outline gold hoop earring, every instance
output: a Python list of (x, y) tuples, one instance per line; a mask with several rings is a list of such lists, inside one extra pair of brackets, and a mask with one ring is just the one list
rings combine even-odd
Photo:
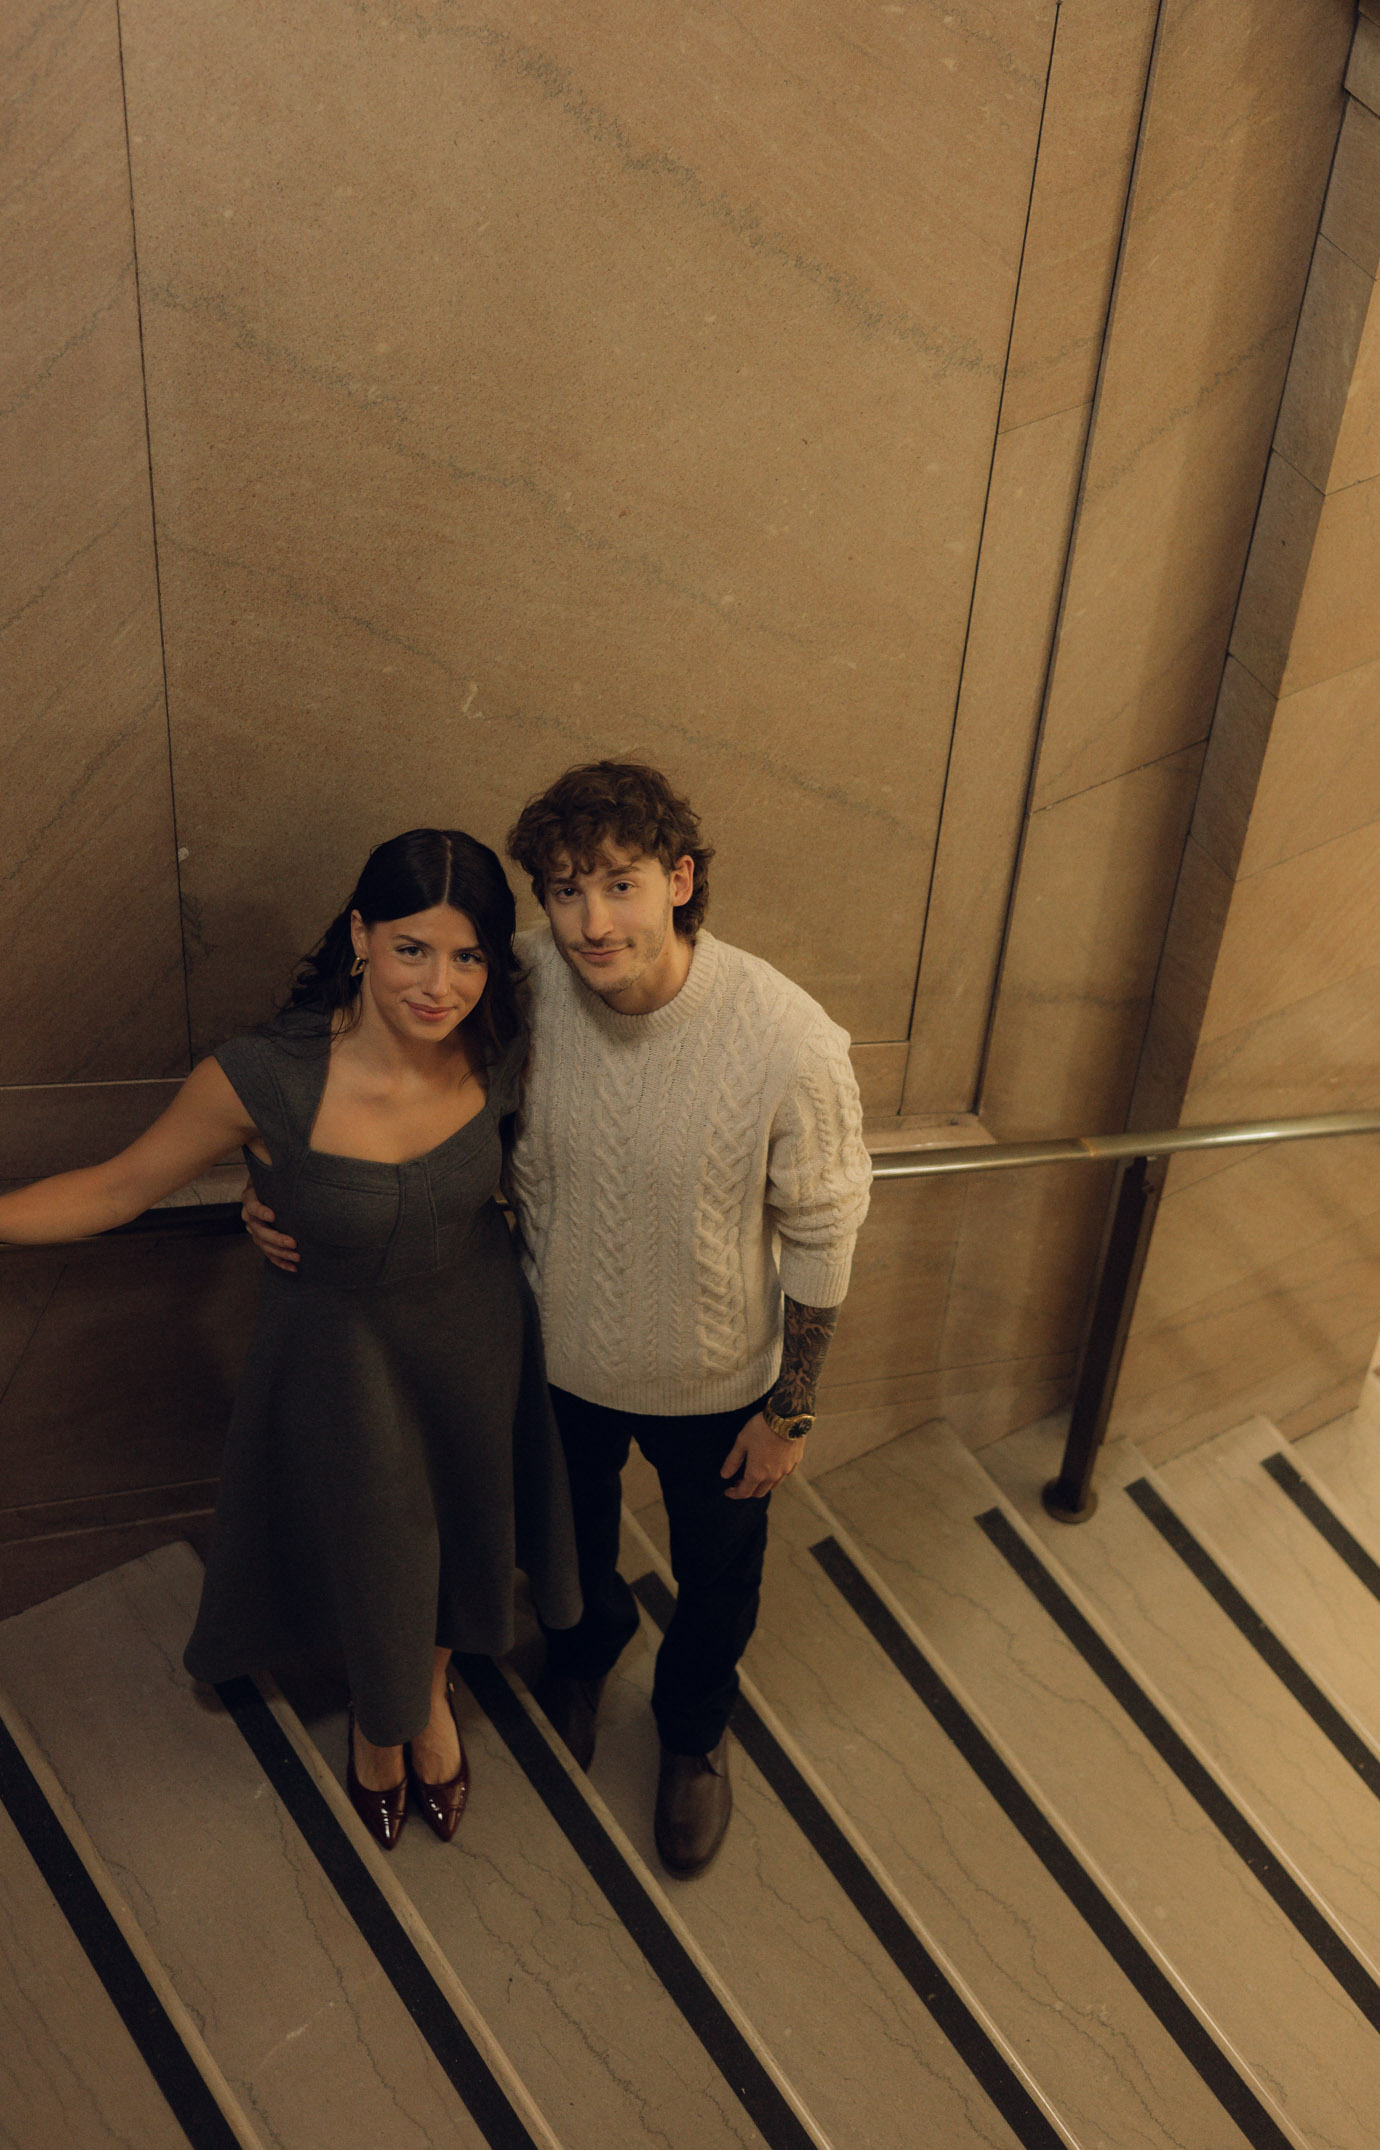
[(364, 972), (367, 962), (365, 957), (357, 955), (349, 973), (350, 977), (358, 977)]

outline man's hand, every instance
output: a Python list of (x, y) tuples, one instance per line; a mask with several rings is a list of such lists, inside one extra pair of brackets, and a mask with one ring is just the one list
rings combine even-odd
[(273, 1265), (289, 1273), (297, 1272), (300, 1262), (300, 1257), (295, 1240), (290, 1236), (272, 1229), (274, 1212), (258, 1201), (251, 1188), (246, 1188), (242, 1201), (241, 1216), (249, 1235), (257, 1248)]
[(788, 1439), (774, 1432), (759, 1411), (743, 1428), (722, 1467), (721, 1476), (725, 1479), (735, 1478), (741, 1467), (742, 1478), (725, 1489), (729, 1499), (761, 1498), (796, 1468), (805, 1445), (804, 1439)]

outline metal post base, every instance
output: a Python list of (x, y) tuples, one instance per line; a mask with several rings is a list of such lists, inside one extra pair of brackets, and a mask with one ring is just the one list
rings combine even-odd
[(1092, 1517), (1098, 1507), (1098, 1494), (1090, 1488), (1086, 1492), (1083, 1505), (1077, 1508), (1070, 1503), (1061, 1477), (1050, 1481), (1043, 1487), (1041, 1497), (1043, 1506), (1050, 1517), (1064, 1524), (1084, 1523)]

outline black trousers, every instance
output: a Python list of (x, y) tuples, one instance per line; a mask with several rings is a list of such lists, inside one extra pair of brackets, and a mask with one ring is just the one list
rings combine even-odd
[(652, 1705), (663, 1744), (675, 1753), (706, 1754), (721, 1738), (738, 1688), (737, 1664), (755, 1626), (767, 1533), (769, 1497), (731, 1500), (719, 1471), (740, 1431), (765, 1398), (723, 1413), (675, 1417), (619, 1412), (553, 1387), (551, 1395), (568, 1465), (584, 1613), (575, 1628), (547, 1631), (549, 1665), (557, 1674), (590, 1679), (606, 1675), (638, 1627), (638, 1606), (631, 1589), (618, 1570), (621, 1476), (633, 1439), (658, 1473), (669, 1525), (671, 1563), (678, 1587), (676, 1609), (657, 1656)]

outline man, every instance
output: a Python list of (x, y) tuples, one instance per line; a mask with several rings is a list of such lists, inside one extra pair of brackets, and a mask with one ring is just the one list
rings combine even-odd
[(726, 1733), (740, 1658), (755, 1625), (771, 1489), (798, 1464), (867, 1201), (870, 1172), (846, 1036), (805, 993), (761, 960), (704, 931), (710, 857), (693, 812), (655, 769), (606, 760), (570, 770), (524, 808), (507, 841), (546, 914), (546, 924), (517, 937), (531, 992), (532, 1055), (512, 1159), (512, 1190), (529, 1274), (540, 1304), (552, 1396), (570, 1473), (585, 1615), (575, 1629), (548, 1633), (548, 1666), (538, 1700), (583, 1767), (593, 1758), (598, 1702), (608, 1673), (638, 1626), (636, 1600), (617, 1568), (621, 1471), (634, 1439), (659, 1473), (679, 1599), (657, 1658), (652, 1701), (662, 1747), (654, 1832), (662, 1862), (680, 1877), (701, 1872), (720, 1846), (732, 1811)]
[(846, 1037), (808, 996), (759, 959), (716, 941), (704, 928), (710, 855), (692, 811), (656, 770), (604, 761), (568, 772), (524, 809), (507, 842), (546, 912), (547, 926), (518, 937), (531, 982), (533, 1050), (513, 1161), (513, 1193), (542, 1317), (552, 1395), (570, 1469), (585, 1614), (577, 1628), (548, 1636), (549, 1672), (540, 1699), (580, 1760), (589, 1760), (602, 1681), (638, 1625), (634, 1597), (617, 1568), (620, 1471), (634, 1439), (660, 1476), (679, 1597), (656, 1664), (653, 1704), (663, 1748), (656, 1818), (657, 1849), (673, 1873), (699, 1872), (720, 1845), (730, 1812), (725, 1726), (737, 1688), (736, 1666), (755, 1623), (770, 1491), (798, 1462), (868, 1195), (869, 1169)]

